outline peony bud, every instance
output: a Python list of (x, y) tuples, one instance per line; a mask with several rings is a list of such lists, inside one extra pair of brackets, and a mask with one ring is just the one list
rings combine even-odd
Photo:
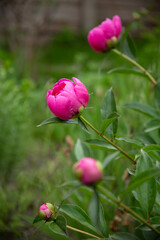
[(59, 117), (60, 119), (67, 120), (77, 116), (81, 114), (88, 103), (89, 99), (89, 95), (87, 90), (86, 88), (80, 80), (74, 77), (73, 76), (73, 81), (72, 81), (68, 79), (61, 79), (53, 86), (52, 90), (49, 90), (46, 97), (48, 106), (49, 108), (55, 116)]
[(47, 220), (51, 218), (51, 216), (55, 214), (54, 207), (51, 203), (46, 203), (42, 205), (41, 205), (39, 209), (38, 214), (39, 218), (43, 220)]
[(121, 20), (119, 16), (115, 15), (112, 20), (108, 18), (104, 21), (98, 26), (94, 28), (89, 32), (88, 37), (88, 41), (91, 47), (97, 52), (103, 52), (115, 46), (120, 35), (122, 30), (122, 27)]
[(102, 166), (100, 162), (95, 160), (96, 159), (85, 157), (87, 158), (83, 158), (77, 163), (73, 166), (73, 172), (76, 177), (83, 183), (87, 185), (91, 185), (98, 182), (98, 181), (102, 180), (103, 174)]

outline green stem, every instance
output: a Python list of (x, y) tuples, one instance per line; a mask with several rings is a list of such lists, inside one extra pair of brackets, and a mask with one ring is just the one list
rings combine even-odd
[(75, 231), (79, 232), (86, 235), (93, 237), (97, 239), (99, 239), (101, 238), (97, 236), (92, 234), (79, 229), (72, 227), (68, 225), (66, 225), (67, 228), (72, 230)]
[(154, 87), (157, 83), (156, 81), (149, 72), (138, 63), (129, 57), (118, 50), (116, 49), (112, 49), (113, 52), (122, 57), (133, 64), (134, 65), (142, 71), (150, 80), (154, 85)]
[(80, 116), (81, 120), (83, 121), (91, 128), (97, 133), (105, 140), (113, 146), (119, 151), (128, 159), (129, 159), (131, 163), (136, 164), (136, 161), (127, 153), (113, 142), (104, 135), (98, 130), (89, 122), (84, 118), (85, 117)]
[(108, 198), (115, 203), (120, 207), (124, 209), (124, 211), (128, 212), (129, 213), (137, 219), (139, 220), (155, 232), (159, 235), (160, 235), (160, 231), (159, 231), (155, 228), (147, 221), (140, 216), (135, 212), (127, 206), (124, 204), (120, 202), (106, 193), (106, 191), (102, 188), (104, 187), (98, 186), (98, 190)]

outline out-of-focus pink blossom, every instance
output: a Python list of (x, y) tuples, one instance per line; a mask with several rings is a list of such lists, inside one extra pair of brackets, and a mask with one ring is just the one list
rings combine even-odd
[(108, 18), (99, 25), (91, 30), (88, 35), (88, 41), (91, 47), (97, 52), (103, 52), (111, 48), (112, 47), (114, 47), (117, 42), (117, 38), (118, 39), (120, 35), (122, 30), (122, 26), (120, 17), (117, 15), (115, 15), (112, 19), (112, 20)]
[(92, 158), (84, 157), (86, 158), (83, 158), (73, 166), (73, 172), (78, 179), (83, 183), (89, 185), (91, 185), (103, 179), (103, 173), (101, 163)]

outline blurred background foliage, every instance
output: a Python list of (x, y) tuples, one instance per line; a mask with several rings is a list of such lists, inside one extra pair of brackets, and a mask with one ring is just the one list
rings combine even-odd
[[(71, 171), (71, 166), (76, 158), (75, 152), (81, 151), (80, 145), (76, 145), (77, 137), (83, 141), (87, 138), (91, 138), (88, 134), (81, 131), (78, 126), (69, 125), (50, 125), (39, 128), (35, 126), (45, 119), (53, 117), (47, 106), (45, 96), (48, 89), (52, 88), (53, 84), (61, 78), (68, 78), (77, 77), (87, 86), (90, 96), (90, 101), (83, 115), (99, 129), (100, 119), (100, 107), (106, 91), (112, 87), (116, 97), (118, 110), (120, 115), (119, 124), (118, 137), (134, 137), (142, 131), (144, 121), (148, 118), (123, 108), (123, 104), (133, 102), (147, 103), (152, 106), (153, 105), (152, 86), (148, 80), (135, 75), (108, 73), (108, 71), (118, 66), (131, 66), (123, 60), (111, 53), (105, 54), (97, 54), (89, 47), (85, 33), (76, 33), (69, 29), (65, 29), (58, 33), (46, 44), (32, 48), (31, 55), (26, 55), (26, 49), (21, 46), (21, 48), (11, 49), (9, 42), (3, 35), (0, 40), (0, 157), (0, 238), (5, 240), (16, 239), (50, 239), (49, 235), (44, 235), (38, 231), (36, 232), (32, 226), (24, 220), (24, 216), (29, 216), (33, 217), (42, 203), (47, 201), (58, 205), (67, 193), (67, 188), (60, 187), (64, 182), (73, 179)], [(147, 69), (151, 72), (156, 73), (155, 78), (158, 79), (160, 72), (160, 18), (156, 17), (155, 20), (156, 24), (151, 28), (144, 24), (140, 15), (134, 15), (131, 33), (134, 37), (137, 49), (137, 57), (139, 62)], [(128, 163), (124, 160), (123, 165), (115, 159), (108, 164), (108, 168), (105, 170), (107, 175), (112, 177), (107, 183), (118, 192), (122, 192), (126, 183), (125, 172)], [(90, 197), (84, 192), (78, 196), (73, 193), (72, 200), (84, 209), (87, 204)], [(105, 159), (109, 154), (105, 151), (98, 151), (95, 149), (91, 149), (93, 156), (101, 161)], [(112, 208), (106, 212), (109, 221), (113, 220), (115, 214)], [(121, 144), (128, 152), (132, 151), (132, 147), (125, 143)], [(81, 239), (81, 235), (74, 234), (74, 239)], [(75, 146), (80, 150), (74, 150)], [(148, 11), (146, 17), (150, 14)]]

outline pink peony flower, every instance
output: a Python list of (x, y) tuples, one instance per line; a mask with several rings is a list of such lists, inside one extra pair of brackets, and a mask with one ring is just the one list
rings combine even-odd
[(87, 90), (86, 88), (80, 80), (74, 77), (73, 76), (73, 81), (64, 78), (59, 80), (53, 87), (52, 90), (49, 90), (46, 97), (48, 106), (50, 110), (51, 110), (53, 114), (61, 119), (66, 120), (70, 119), (81, 114), (88, 103), (89, 99), (89, 95)]
[(112, 20), (108, 18), (104, 21), (98, 26), (94, 28), (89, 32), (88, 37), (88, 41), (91, 47), (97, 52), (103, 52), (114, 46), (117, 42), (117, 38), (118, 39), (120, 35), (122, 30), (122, 26), (120, 17), (117, 15), (115, 15), (112, 19)]
[(89, 185), (93, 184), (101, 180), (102, 180), (103, 174), (101, 163), (92, 158), (84, 157), (86, 158), (83, 158), (77, 163), (73, 166), (73, 171), (76, 177), (83, 183)]
[(47, 220), (55, 213), (54, 210), (54, 206), (50, 203), (46, 203), (42, 205), (41, 205), (39, 209), (38, 214), (41, 220), (42, 219)]

